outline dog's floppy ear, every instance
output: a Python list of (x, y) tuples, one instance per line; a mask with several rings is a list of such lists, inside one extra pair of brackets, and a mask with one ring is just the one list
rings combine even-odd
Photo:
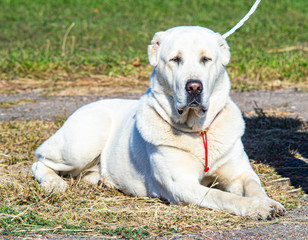
[(159, 58), (158, 53), (158, 49), (161, 43), (162, 39), (162, 37), (164, 33), (163, 31), (155, 33), (155, 34), (151, 42), (151, 45), (148, 45), (148, 56), (150, 64), (154, 67), (158, 64), (158, 60)]
[(226, 41), (221, 35), (222, 34), (216, 33), (218, 40), (219, 46), (220, 44), (221, 56), (221, 61), (224, 66), (225, 66), (229, 63), (231, 55), (229, 48), (229, 47)]

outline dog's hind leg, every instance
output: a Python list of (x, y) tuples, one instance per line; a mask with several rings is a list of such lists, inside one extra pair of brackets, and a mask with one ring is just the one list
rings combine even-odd
[(100, 172), (100, 163), (99, 165), (100, 154), (91, 164), (91, 166), (87, 166), (85, 171), (84, 172), (83, 179), (87, 182), (94, 185), (98, 184), (101, 179), (102, 181), (102, 178)]
[(98, 162), (99, 156), (96, 158), (82, 169), (81, 170), (80, 165), (72, 165), (62, 160), (62, 163), (53, 161), (56, 159), (51, 160), (44, 157), (42, 155), (36, 154), (38, 160), (33, 164), (31, 169), (35, 177), (41, 185), (42, 189), (48, 192), (58, 192), (63, 191), (68, 187), (67, 183), (58, 175), (65, 175), (76, 176), (83, 172), (84, 180), (89, 183), (94, 185), (98, 183), (101, 178), (99, 170), (99, 166)]
[(48, 167), (43, 163), (40, 161), (36, 161), (32, 166), (31, 170), (35, 177), (41, 185), (42, 189), (48, 192), (59, 192), (64, 191), (67, 187), (67, 183), (52, 169)]
[(85, 172), (86, 180), (91, 183), (96, 183), (100, 180), (98, 160), (100, 155), (103, 150), (108, 138), (111, 126), (111, 120), (107, 111), (102, 107), (100, 101), (82, 108), (73, 114), (57, 132), (47, 140), (37, 149), (35, 153), (37, 160), (32, 166), (32, 171), (35, 177), (46, 191), (62, 191), (66, 189), (67, 185), (64, 180), (58, 176), (61, 175), (78, 176), (80, 173)]

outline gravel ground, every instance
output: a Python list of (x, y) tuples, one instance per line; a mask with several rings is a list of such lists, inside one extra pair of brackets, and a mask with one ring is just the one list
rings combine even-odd
[[(34, 91), (30, 92), (26, 92), (12, 95), (0, 95), (0, 102), (12, 102), (24, 100), (30, 100), (34, 102), (26, 102), (23, 104), (19, 104), (7, 109), (0, 108), (0, 121), (25, 120), (45, 120), (52, 121), (59, 117), (67, 117), (78, 108), (86, 104), (104, 98), (97, 96), (72, 96), (50, 97), (42, 97), (39, 91)], [(270, 109), (286, 110), (296, 114), (301, 117), (308, 119), (308, 93), (298, 92), (294, 90), (281, 90), (277, 91), (263, 91), (241, 92), (231, 92), (232, 99), (236, 102), (243, 112), (254, 111), (255, 103), (259, 107), (265, 110)], [(127, 98), (139, 98), (141, 95), (133, 94), (124, 96)], [(113, 97), (124, 97), (122, 96), (110, 96)]]
[[(0, 103), (20, 101), (19, 105), (13, 105), (9, 108), (0, 108), (0, 121), (25, 120), (43, 120), (52, 121), (58, 118), (65, 118), (78, 108), (83, 105), (96, 100), (102, 99), (104, 97), (92, 96), (87, 96), (41, 97), (39, 91), (33, 91), (12, 95), (0, 95)], [(176, 234), (164, 239), (308, 239), (308, 199), (306, 194), (302, 199), (301, 206), (294, 210), (288, 210), (285, 219), (277, 223), (265, 222), (264, 226), (255, 228), (224, 231), (219, 230), (215, 231), (210, 231), (193, 234)], [(280, 90), (278, 91), (264, 91), (242, 92), (231, 92), (232, 99), (236, 102), (243, 112), (248, 112), (253, 111), (256, 105), (264, 110), (271, 109), (291, 112), (295, 118), (297, 116), (308, 120), (308, 93), (304, 93), (293, 90)], [(27, 236), (26, 239), (107, 239), (103, 236), (85, 236), (63, 235), (36, 235), (34, 236)], [(133, 94), (124, 96), (128, 98), (138, 98), (140, 95)], [(0, 239), (21, 239), (10, 237), (0, 236)], [(110, 96), (113, 97), (124, 97), (122, 96)]]

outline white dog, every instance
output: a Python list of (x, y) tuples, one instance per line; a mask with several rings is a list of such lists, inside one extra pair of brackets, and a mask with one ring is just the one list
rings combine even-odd
[[(154, 69), (150, 78), (150, 89), (138, 100), (104, 100), (92, 103), (81, 108), (73, 114), (59, 130), (36, 150), (37, 161), (32, 165), (32, 172), (46, 191), (62, 191), (68, 186), (58, 174), (67, 174), (75, 176), (85, 171), (87, 180), (94, 184), (102, 180), (128, 194), (142, 196), (158, 197), (174, 203), (182, 202), (217, 209), (225, 209), (239, 215), (267, 219), (274, 217), (276, 213), (283, 216), (285, 210), (281, 204), (269, 198), (261, 186), (260, 181), (250, 165), (241, 140), (244, 130), (244, 123), (240, 110), (229, 97), (230, 81), (225, 67), (230, 60), (230, 51), (225, 39), (219, 34), (203, 27), (177, 27), (166, 31), (156, 33), (148, 49), (149, 60)], [(207, 130), (208, 146), (203, 141), (200, 132)], [(216, 178), (219, 183), (218, 188), (208, 188)], [(208, 149), (208, 163), (205, 167), (205, 153)], [(208, 167), (208, 171), (203, 170)]]

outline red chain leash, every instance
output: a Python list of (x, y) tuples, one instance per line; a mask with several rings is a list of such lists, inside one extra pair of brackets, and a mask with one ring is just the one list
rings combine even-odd
[(204, 171), (205, 173), (209, 170), (208, 163), (208, 151), (207, 136), (207, 131), (205, 130), (206, 131), (202, 131), (201, 133), (204, 145), (205, 151), (205, 167)]

